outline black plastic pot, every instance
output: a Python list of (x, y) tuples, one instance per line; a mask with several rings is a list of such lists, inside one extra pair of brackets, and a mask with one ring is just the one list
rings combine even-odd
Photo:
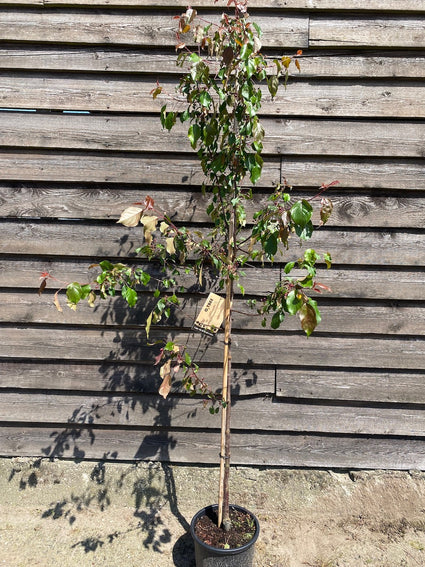
[(190, 528), (191, 534), (193, 538), (195, 549), (196, 567), (254, 567), (254, 558), (255, 544), (258, 538), (260, 530), (258, 519), (248, 510), (242, 507), (235, 505), (231, 505), (230, 507), (251, 515), (255, 524), (255, 533), (252, 539), (248, 543), (241, 547), (232, 549), (221, 549), (210, 546), (201, 540), (195, 533), (195, 526), (199, 518), (205, 515), (209, 515), (216, 512), (218, 505), (212, 505), (202, 509), (193, 517)]

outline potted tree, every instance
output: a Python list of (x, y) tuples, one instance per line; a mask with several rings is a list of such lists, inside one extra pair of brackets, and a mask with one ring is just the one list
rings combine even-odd
[[(183, 106), (182, 110), (167, 111), (167, 105), (162, 105), (160, 119), (164, 129), (171, 130), (178, 120), (188, 123), (188, 138), (200, 161), (205, 177), (203, 189), (209, 197), (206, 211), (211, 221), (209, 229), (202, 233), (179, 225), (148, 196), (124, 210), (118, 222), (129, 227), (143, 226), (144, 244), (137, 250), (144, 258), (161, 265), (163, 276), (157, 284), (154, 307), (146, 319), (146, 334), (148, 338), (152, 325), (167, 318), (180, 304), (178, 292), (185, 290), (179, 279), (190, 271), (202, 282), (207, 269), (215, 273), (218, 294), (210, 295), (204, 311), (194, 326), (203, 333), (216, 334), (223, 325), (223, 351), (222, 388), (216, 392), (210, 389), (195, 361), (185, 347), (166, 337), (155, 359), (162, 381), (158, 392), (166, 399), (173, 379), (178, 373), (185, 389), (192, 394), (202, 394), (209, 402), (210, 413), (221, 413), (220, 469), (218, 503), (196, 514), (191, 525), (198, 566), (252, 566), (254, 545), (259, 533), (259, 523), (251, 512), (229, 503), (231, 386), (232, 310), (235, 291), (244, 295), (243, 277), (245, 268), (253, 262), (273, 262), (278, 255), (287, 251), (291, 240), (310, 240), (315, 228), (312, 221), (314, 198), (293, 200), (286, 182), (271, 189), (267, 201), (252, 216), (246, 207), (253, 201), (253, 187), (260, 179), (263, 163), (262, 155), (264, 131), (258, 115), (262, 100), (261, 82), (266, 85), (272, 98), (276, 95), (280, 84), (286, 82), (290, 65), (299, 66), (297, 56), (270, 60), (261, 53), (261, 30), (247, 15), (247, 0), (228, 0), (235, 10), (232, 15), (224, 14), (217, 24), (199, 20), (194, 9), (188, 8), (178, 19), (177, 48), (177, 64), (188, 69), (181, 77), (175, 97)], [(321, 319), (316, 301), (310, 297), (309, 290), (320, 291), (327, 288), (315, 281), (317, 262), (323, 262), (330, 268), (331, 258), (327, 252), (321, 256), (312, 248), (306, 248), (298, 260), (287, 262), (284, 268), (286, 278), (273, 284), (273, 288), (261, 303), (250, 302), (250, 306), (260, 314), (265, 327), (269, 318), (272, 329), (277, 329), (288, 315), (298, 314), (302, 328), (309, 337)], [(79, 301), (86, 299), (92, 306), (97, 297), (106, 298), (120, 292), (131, 308), (137, 304), (139, 288), (150, 285), (150, 275), (140, 267), (103, 260), (99, 265), (100, 272), (92, 284), (69, 283), (66, 290), (68, 305), (75, 309)], [(320, 225), (327, 221), (332, 210), (332, 203), (321, 195), (331, 184), (319, 188), (316, 197), (320, 196)], [(165, 96), (159, 83), (152, 91), (153, 98)], [(188, 40), (195, 48), (187, 47)]]

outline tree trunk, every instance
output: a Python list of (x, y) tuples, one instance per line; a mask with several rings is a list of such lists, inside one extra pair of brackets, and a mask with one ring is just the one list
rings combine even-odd
[(232, 321), (232, 307), (234, 292), (234, 281), (230, 269), (233, 265), (235, 260), (236, 222), (236, 216), (234, 208), (229, 226), (228, 251), (227, 255), (229, 270), (226, 279), (225, 317), (224, 322), (224, 344), (223, 367), (222, 395), (226, 405), (222, 408), (221, 425), (220, 469), (218, 508), (218, 527), (222, 525), (225, 530), (229, 532), (231, 525), (229, 511), (229, 484), (230, 462), (230, 423), (231, 401), (231, 387), (230, 383), (231, 375), (231, 343)]

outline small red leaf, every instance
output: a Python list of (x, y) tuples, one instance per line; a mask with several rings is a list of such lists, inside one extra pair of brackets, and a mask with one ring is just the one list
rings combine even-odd
[(322, 293), (322, 290), (325, 291), (331, 292), (332, 291), (330, 287), (324, 284), (322, 284), (319, 282), (315, 282), (312, 289), (318, 293)]
[(154, 207), (154, 201), (152, 197), (148, 196), (147, 195), (143, 203), (146, 210), (152, 210)]
[(42, 281), (39, 287), (38, 291), (38, 295), (41, 295), (45, 289), (47, 285), (47, 278), (45, 277)]
[(160, 352), (155, 358), (154, 361), (154, 365), (156, 365), (160, 363), (163, 357), (164, 352), (164, 348), (162, 348), (161, 347)]

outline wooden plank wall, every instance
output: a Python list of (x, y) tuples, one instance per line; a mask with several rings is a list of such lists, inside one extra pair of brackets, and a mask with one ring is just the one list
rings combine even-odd
[[(88, 264), (106, 257), (126, 258), (142, 235), (115, 223), (123, 207), (150, 194), (180, 221), (205, 222), (200, 191), (202, 176), (181, 128), (166, 134), (158, 126), (159, 105), (148, 95), (157, 79), (171, 92), (177, 80), (172, 15), (183, 10), (186, 0), (0, 0), (0, 429), (0, 454), (82, 458), (145, 459), (217, 463), (218, 420), (177, 390), (166, 402), (156, 395), (159, 380), (145, 344), (141, 312), (127, 313), (119, 299), (92, 309), (55, 311), (52, 289), (37, 297), (40, 272), (48, 271), (62, 281), (86, 280)], [(251, 0), (251, 14), (263, 27), (266, 54), (291, 54), (302, 48), (301, 71), (272, 103), (265, 92), (266, 166), (255, 200), (263, 199), (270, 183), (287, 178), (297, 195), (311, 195), (317, 185), (337, 179), (341, 182), (331, 193), (336, 209), (330, 225), (318, 234), (315, 246), (333, 251), (335, 267), (320, 277), (333, 291), (322, 299), (323, 322), (314, 336), (305, 340), (291, 319), (280, 332), (262, 331), (257, 319), (246, 315), (242, 306), (235, 315), (233, 463), (320, 467), (425, 468), (425, 237), (425, 96), (425, 8), (423, 0)], [(202, 292), (194, 283), (184, 314), (177, 314), (167, 330), (196, 347), (207, 377), (219, 384), (221, 339), (207, 346), (207, 339), (189, 333)], [(252, 267), (247, 275), (247, 293), (260, 297), (281, 274), (280, 263), (270, 268)], [(209, 0), (196, 0), (192, 5), (215, 17), (222, 10)]]

